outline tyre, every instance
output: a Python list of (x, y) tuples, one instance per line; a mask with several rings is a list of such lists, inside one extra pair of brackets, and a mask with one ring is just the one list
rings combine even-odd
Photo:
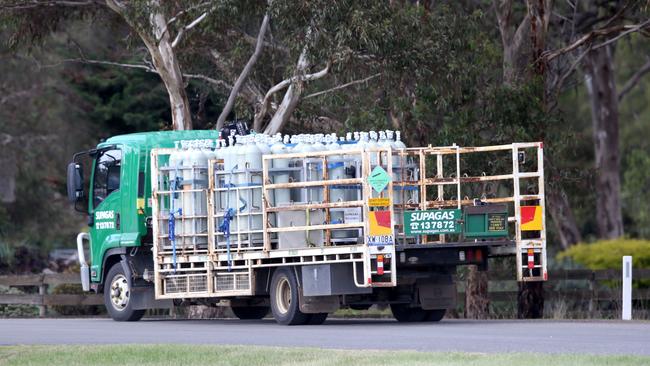
[(132, 293), (129, 287), (129, 282), (120, 262), (118, 262), (111, 267), (105, 279), (104, 292), (104, 302), (107, 310), (112, 319), (116, 321), (136, 321), (142, 318), (146, 310), (136, 310), (133, 308)]
[(437, 309), (435, 310), (424, 310), (427, 314), (425, 320), (425, 321), (436, 322), (442, 320), (446, 312), (446, 309)]
[(370, 309), (370, 307), (373, 305), (359, 305), (351, 304), (353, 305), (349, 305), (349, 308), (353, 310), (362, 311)]
[(312, 325), (319, 325), (323, 324), (328, 316), (328, 313), (317, 313), (313, 314), (308, 314), (309, 318), (307, 322), (307, 324)]
[(424, 321), (427, 317), (427, 311), (421, 308), (417, 307), (411, 307), (407, 304), (391, 304), (391, 310), (394, 317), (398, 322), (419, 322)]
[(242, 320), (258, 320), (264, 318), (268, 314), (269, 310), (269, 306), (247, 306), (245, 307), (231, 307), (231, 311), (232, 310), (236, 317)]
[(275, 271), (271, 282), (270, 293), (271, 308), (273, 316), (277, 323), (284, 325), (297, 325), (306, 324), (309, 319), (309, 315), (301, 312), (299, 308), (299, 291), (295, 274), (291, 268), (284, 267), (279, 268)]

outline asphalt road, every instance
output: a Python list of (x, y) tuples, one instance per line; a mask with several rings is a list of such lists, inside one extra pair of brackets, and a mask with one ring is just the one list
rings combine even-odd
[(439, 323), (402, 324), (392, 320), (328, 320), (322, 326), (298, 326), (290, 327), (277, 325), (273, 320), (251, 321), (229, 320), (156, 320), (148, 319), (133, 323), (121, 323), (106, 319), (0, 319), (0, 345), (31, 344), (208, 344), (254, 345), (333, 348), (340, 349), (397, 349), (429, 351), (506, 352), (573, 353), (606, 354), (629, 354), (650, 355), (650, 322), (588, 321), (491, 321), (445, 320)]

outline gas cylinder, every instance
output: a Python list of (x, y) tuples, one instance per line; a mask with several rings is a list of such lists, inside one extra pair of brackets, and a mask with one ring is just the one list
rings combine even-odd
[[(185, 154), (185, 158), (183, 164), (183, 177), (186, 183), (183, 187), (184, 192), (183, 197), (183, 212), (186, 217), (183, 226), (185, 235), (193, 235), (191, 242), (193, 244), (207, 244), (207, 236), (195, 236), (198, 234), (207, 234), (207, 219), (196, 216), (207, 216), (207, 201), (205, 188), (207, 188), (207, 160), (206, 156), (200, 148), (198, 141), (191, 141)], [(187, 191), (189, 190), (201, 190), (199, 191)]]
[[(288, 204), (290, 201), (290, 190), (285, 188), (273, 190), (275, 200), (274, 205)], [(286, 145), (289, 141), (289, 137), (288, 135), (284, 137), (284, 142), (280, 139), (276, 137), (276, 140), (271, 147), (272, 154), (286, 154), (288, 149)], [(273, 182), (277, 184), (289, 182), (289, 173), (287, 172), (276, 171), (272, 176), (273, 178)], [(273, 159), (273, 168), (278, 169), (289, 168), (289, 159)]]

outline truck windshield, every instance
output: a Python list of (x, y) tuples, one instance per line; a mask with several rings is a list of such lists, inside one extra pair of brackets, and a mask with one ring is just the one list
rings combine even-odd
[(93, 189), (93, 207), (95, 208), (102, 202), (114, 191), (118, 190), (120, 186), (121, 154), (121, 150), (117, 149), (103, 151), (98, 158), (95, 167)]

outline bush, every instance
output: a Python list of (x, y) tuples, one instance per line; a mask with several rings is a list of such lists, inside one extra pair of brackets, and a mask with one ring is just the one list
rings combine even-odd
[[(99, 315), (105, 313), (105, 309), (103, 305), (80, 306), (58, 305), (53, 305), (52, 307), (58, 314), (66, 316), (80, 316)], [(87, 294), (79, 284), (63, 284), (57, 286), (52, 290), (52, 294), (76, 294), (80, 295)]]
[[(0, 317), (33, 317), (38, 316), (39, 312), (38, 307), (31, 305), (0, 305)], [(0, 294), (22, 295), (24, 292), (18, 289), (4, 286), (0, 286)]]
[(571, 247), (559, 253), (557, 257), (561, 260), (562, 259), (568, 258), (590, 269), (614, 269), (621, 268), (622, 264), (622, 257), (628, 255), (633, 257), (633, 268), (650, 268), (650, 240), (642, 240), (621, 238), (619, 239), (598, 241), (593, 243), (581, 243)]

